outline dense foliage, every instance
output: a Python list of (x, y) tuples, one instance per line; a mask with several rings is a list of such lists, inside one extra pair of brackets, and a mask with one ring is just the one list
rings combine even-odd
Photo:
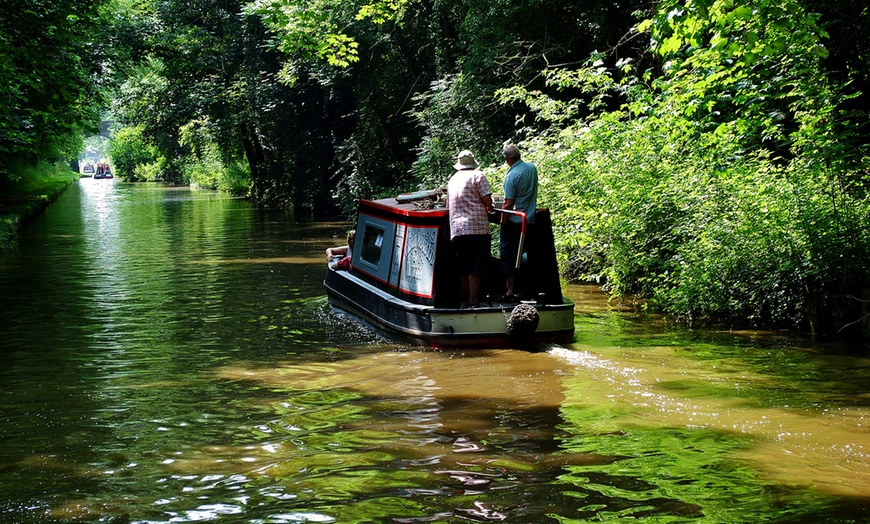
[(552, 85), (589, 91), (593, 102), (612, 96), (624, 101), (618, 109), (597, 113), (593, 119), (577, 120), (573, 104), (560, 105), (544, 95), (519, 88), (501, 92), (507, 100), (524, 98), (554, 125), (527, 143), (551, 177), (546, 190), (559, 222), (562, 251), (579, 274), (605, 274), (615, 293), (641, 293), (662, 309), (685, 319), (712, 318), (745, 324), (801, 326), (835, 332), (866, 315), (870, 237), (865, 226), (870, 209), (866, 191), (867, 143), (862, 134), (868, 114), (852, 112), (846, 103), (852, 95), (825, 70), (824, 28), (799, 2), (757, 0), (740, 5), (719, 1), (662, 4), (658, 15), (637, 26), (651, 36), (653, 52), (662, 59), (661, 74), (653, 76), (624, 61), (609, 70), (601, 61), (579, 70), (552, 70), (548, 77)]
[(26, 169), (35, 170), (39, 160), (53, 161), (74, 159), (83, 146), (83, 135), (97, 132), (100, 108), (104, 105), (105, 93), (102, 89), (102, 48), (97, 42), (102, 32), (100, 2), (77, 0), (5, 0), (0, 12), (0, 141), (0, 187), (19, 180)]
[[(541, 72), (549, 62), (577, 62), (596, 47), (613, 45), (631, 24), (631, 1), (618, 9), (608, 2), (592, 2), (582, 8), (551, 0), (507, 6), (497, 2), (335, 1), (262, 0), (257, 2), (192, 3), (154, 0), (127, 7), (131, 20), (137, 20), (141, 58), (115, 97), (114, 117), (121, 126), (141, 126), (142, 134), (166, 161), (160, 171), (166, 181), (188, 183), (207, 139), (213, 144), (211, 166), (247, 163), (252, 198), (270, 205), (293, 207), (299, 216), (328, 216), (351, 208), (356, 198), (394, 192), (398, 188), (444, 184), (458, 149), (473, 147), (483, 159), (497, 159), (501, 142), (517, 139), (516, 108), (497, 105), (492, 97), (498, 88), (514, 83), (543, 85)], [(198, 129), (197, 148), (182, 137), (182, 130)], [(528, 9), (549, 14), (529, 20)]]
[[(298, 217), (333, 217), (350, 211), (356, 199), (445, 184), (457, 151), (472, 148), (497, 184), (504, 172), (499, 153), (503, 142), (520, 142), (527, 158), (538, 164), (542, 177), (541, 204), (553, 208), (563, 266), (574, 277), (605, 276), (614, 294), (639, 293), (656, 307), (682, 319), (806, 327), (827, 332), (870, 327), (870, 288), (867, 181), (868, 64), (870, 9), (856, 0), (832, 3), (815, 0), (678, 0), (609, 2), (421, 0), (108, 0), (104, 3), (16, 0), (14, 14), (0, 22), (0, 79), (9, 94), (0, 105), (0, 149), (7, 157), (24, 159), (68, 152), (83, 129), (91, 128), (103, 98), (110, 95), (116, 134), (111, 153), (120, 177), (193, 184), (243, 194), (268, 206), (292, 208)], [(58, 51), (40, 58), (38, 45)]]

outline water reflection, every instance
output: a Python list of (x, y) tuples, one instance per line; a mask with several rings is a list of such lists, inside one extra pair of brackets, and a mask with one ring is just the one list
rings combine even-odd
[[(330, 500), (345, 501), (331, 510), (342, 523), (361, 511), (351, 500), (368, 499), (367, 510), (383, 517), (389, 514), (394, 496), (404, 500), (403, 506), (414, 506), (413, 501), (440, 501), (440, 518), (457, 517), (483, 521), (527, 514), (538, 503), (521, 500), (534, 491), (548, 493), (545, 499), (552, 503), (551, 483), (564, 465), (600, 463), (608, 460), (590, 453), (551, 456), (560, 450), (554, 437), (563, 393), (558, 383), (549, 379), (557, 362), (547, 355), (504, 351), (469, 353), (423, 353), (412, 351), (361, 353), (351, 359), (275, 368), (236, 365), (216, 369), (217, 376), (227, 380), (244, 380), (291, 392), (288, 399), (274, 408), (282, 416), (272, 421), (263, 435), (272, 448), (284, 451), (256, 473), (301, 487), (302, 497), (309, 493), (318, 501)], [(404, 518), (402, 523), (429, 519), (421, 506), (419, 518)], [(373, 428), (372, 415), (379, 420)]]
[(616, 361), (589, 352), (561, 350), (555, 354), (594, 375), (597, 389), (570, 388), (575, 394), (573, 401), (580, 405), (609, 406), (612, 411), (620, 414), (609, 422), (617, 426), (702, 428), (751, 437), (751, 443), (736, 456), (772, 480), (788, 483), (806, 483), (814, 488), (842, 495), (870, 497), (870, 455), (868, 451), (867, 408), (842, 407), (817, 410), (788, 405), (770, 406), (765, 396), (783, 397), (779, 384), (768, 376), (754, 374), (745, 368), (736, 369), (726, 364), (721, 367), (703, 362), (674, 359), (672, 348), (645, 347), (639, 354)]
[(254, 210), (249, 204), (209, 192), (87, 180), (69, 191), (25, 232), (17, 252), (0, 256), (0, 417), (0, 514), (13, 522), (523, 522), (639, 521), (644, 522), (855, 522), (870, 519), (867, 415), (870, 362), (861, 356), (781, 334), (684, 331), (606, 299), (592, 287), (570, 286), (567, 290), (577, 304), (577, 343), (535, 351), (432, 352), (390, 343), (328, 306), (322, 289), (323, 249), (340, 241), (347, 224), (295, 224), (284, 214)]

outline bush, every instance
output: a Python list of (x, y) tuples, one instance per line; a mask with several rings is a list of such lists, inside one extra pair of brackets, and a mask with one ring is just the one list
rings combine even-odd
[[(576, 104), (564, 104), (518, 88), (501, 93), (506, 102), (522, 98), (552, 123), (550, 130), (523, 143), (526, 154), (542, 171), (541, 204), (552, 208), (560, 258), (576, 277), (605, 276), (613, 294), (642, 294), (654, 308), (686, 321), (710, 320), (742, 325), (837, 329), (863, 321), (854, 293), (870, 286), (870, 234), (864, 225), (870, 213), (864, 166), (866, 155), (847, 130), (837, 86), (826, 81), (807, 46), (795, 46), (808, 54), (783, 60), (770, 56), (766, 65), (729, 71), (730, 61), (698, 56), (704, 49), (683, 55), (688, 68), (680, 71), (678, 58), (673, 61), (674, 72), (652, 82), (632, 76), (627, 66), (618, 73), (596, 62), (579, 71), (549, 72), (551, 82), (588, 93), (593, 108), (610, 93), (625, 101), (620, 109), (604, 112), (586, 122), (575, 120)], [(734, 78), (745, 80), (737, 91)], [(766, 78), (775, 69), (781, 77)]]
[(138, 181), (146, 181), (153, 182), (162, 180), (162, 171), (158, 163), (152, 162), (153, 163), (141, 164), (136, 165), (131, 178)]
[(153, 168), (143, 168), (139, 166), (153, 165), (157, 163), (157, 149), (143, 137), (143, 126), (135, 126), (123, 128), (117, 131), (109, 147), (109, 151), (117, 176), (126, 180), (150, 180), (154, 178), (139, 178), (137, 171), (146, 176), (154, 176)]

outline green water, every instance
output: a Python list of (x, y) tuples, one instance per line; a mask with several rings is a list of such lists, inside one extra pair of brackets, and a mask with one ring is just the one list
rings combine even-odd
[(25, 231), (16, 250), (0, 258), (0, 523), (150, 523), (195, 522), (249, 523), (584, 522), (870, 522), (870, 361), (865, 348), (779, 333), (736, 333), (678, 329), (615, 304), (589, 285), (565, 289), (577, 303), (575, 344), (529, 352), (498, 349), (463, 352), (425, 351), (385, 341), (327, 306), (322, 285), (326, 247), (342, 242), (345, 224), (294, 224), (287, 215), (255, 209), (248, 203), (204, 192), (83, 179)]

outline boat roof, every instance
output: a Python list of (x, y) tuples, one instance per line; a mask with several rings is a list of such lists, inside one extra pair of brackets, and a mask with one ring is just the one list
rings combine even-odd
[[(385, 198), (376, 200), (361, 200), (359, 205), (361, 209), (366, 208), (373, 208), (394, 215), (409, 217), (440, 217), (445, 215), (449, 212), (446, 207), (442, 205), (431, 206), (431, 200), (424, 199), (405, 202), (400, 202), (395, 198)], [(428, 202), (429, 207), (423, 204)]]

